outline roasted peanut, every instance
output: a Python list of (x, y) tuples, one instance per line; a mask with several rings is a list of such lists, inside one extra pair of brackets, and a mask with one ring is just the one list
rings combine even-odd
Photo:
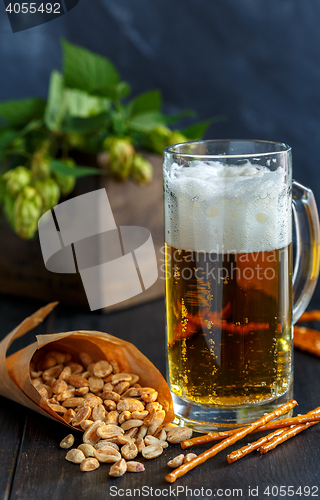
[(98, 442), (101, 436), (99, 435), (98, 434), (99, 428), (103, 426), (104, 422), (99, 421), (95, 421), (90, 427), (88, 427), (84, 433), (83, 438), (83, 442), (87, 444), (91, 444), (93, 446)]
[(123, 446), (122, 445), (121, 452), (122, 456), (127, 460), (132, 460), (136, 457), (138, 453), (138, 449), (134, 442), (130, 444), (127, 444)]
[(81, 462), (80, 466), (80, 470), (84, 472), (91, 471), (97, 469), (100, 465), (99, 461), (95, 458), (94, 458), (88, 457), (90, 458), (86, 458)]
[(159, 428), (162, 424), (165, 418), (165, 411), (163, 410), (159, 410), (161, 411), (156, 411), (155, 417), (154, 418), (150, 424), (149, 428), (148, 429), (147, 434), (153, 435)]
[(180, 443), (181, 441), (190, 439), (192, 435), (192, 429), (191, 429), (187, 427), (178, 427), (167, 432), (167, 440), (168, 442), (173, 444)]
[(130, 398), (127, 398), (120, 400), (117, 405), (117, 410), (120, 411), (131, 411), (129, 412), (138, 411), (143, 411), (145, 410), (144, 406), (142, 402), (136, 399)]
[(108, 446), (110, 446), (116, 450), (119, 451), (119, 446), (115, 443), (111, 442), (110, 440), (102, 439), (93, 447), (98, 450), (99, 450), (104, 448)]
[(61, 372), (59, 376), (59, 379), (63, 380), (67, 383), (68, 383), (70, 375), (71, 375), (71, 368), (69, 366), (65, 366)]
[(45, 359), (41, 365), (42, 370), (46, 370), (57, 365), (57, 362), (55, 358), (49, 356), (45, 358)]
[(105, 391), (101, 394), (101, 398), (104, 400), (111, 400), (117, 403), (120, 401), (121, 396), (113, 391)]
[(71, 448), (73, 446), (74, 442), (74, 436), (72, 434), (68, 434), (60, 443), (60, 447), (66, 449)]
[(56, 364), (62, 364), (66, 362), (66, 356), (64, 353), (56, 351), (49, 351), (51, 352), (47, 353), (46, 358), (48, 357), (52, 357), (55, 358), (56, 362)]
[(91, 408), (83, 406), (77, 410), (73, 419), (72, 420), (72, 425), (74, 426), (78, 426), (82, 424), (85, 420), (88, 420), (91, 414)]
[(62, 407), (61, 405), (57, 404), (48, 403), (48, 406), (54, 411), (59, 414), (63, 414), (67, 411), (66, 408)]
[(72, 398), (74, 397), (74, 393), (72, 391), (68, 390), (67, 390), (57, 395), (56, 396), (57, 401), (62, 402), (60, 401), (65, 401), (67, 399)]
[(155, 458), (162, 454), (163, 450), (163, 448), (159, 445), (150, 445), (144, 447), (141, 452), (144, 458), (149, 459)]
[(93, 408), (91, 417), (94, 421), (98, 420), (103, 421), (105, 421), (106, 413), (106, 411), (103, 405), (101, 404), (100, 404)]
[(118, 477), (122, 475), (126, 472), (127, 468), (127, 465), (125, 460), (123, 459), (121, 459), (113, 465), (110, 469), (109, 474), (111, 476)]
[(132, 415), (130, 411), (123, 411), (119, 416), (118, 422), (119, 424), (120, 425), (126, 421), (132, 418)]
[(176, 468), (182, 465), (184, 461), (184, 457), (185, 458), (183, 454), (181, 454), (171, 459), (167, 464), (168, 466), (175, 469)]
[(109, 360), (110, 365), (112, 366), (112, 370), (113, 374), (116, 374), (120, 372), (120, 369), (118, 364), (117, 361), (113, 360)]
[(52, 390), (54, 394), (60, 394), (68, 390), (68, 386), (66, 382), (64, 380), (58, 379), (59, 380), (55, 380), (52, 385)]
[(86, 420), (80, 424), (80, 426), (82, 429), (82, 430), (86, 431), (94, 422), (95, 421), (90, 420)]
[(85, 459), (85, 455), (84, 454), (81, 450), (77, 449), (72, 449), (70, 450), (69, 450), (65, 458), (69, 461), (74, 463), (79, 464)]
[(137, 445), (138, 452), (141, 452), (142, 450), (145, 446), (144, 439), (142, 438), (137, 438), (135, 441), (136, 447)]
[(155, 402), (158, 396), (158, 392), (155, 389), (147, 387), (143, 387), (145, 388), (140, 389), (141, 393), (141, 399), (146, 402), (148, 403), (153, 402)]
[(194, 453), (188, 453), (184, 458), (183, 463), (187, 463), (191, 461), (192, 460), (198, 456)]
[(163, 448), (167, 448), (168, 447), (168, 443), (166, 441), (162, 440), (160, 440), (151, 435), (147, 435), (144, 439), (145, 445), (159, 445), (163, 447)]
[(105, 421), (107, 424), (111, 424), (116, 425), (118, 424), (119, 414), (117, 411), (110, 411), (106, 416)]
[(114, 463), (121, 459), (121, 454), (111, 446), (107, 447), (107, 446), (103, 448), (98, 450), (94, 448), (94, 455), (97, 460), (102, 463)]
[(116, 410), (117, 406), (117, 405), (114, 401), (107, 399), (108, 400), (104, 400), (103, 403), (109, 411), (113, 411)]
[(102, 390), (104, 385), (104, 381), (102, 379), (95, 376), (91, 376), (88, 380), (90, 389), (91, 392), (96, 393)]
[(127, 465), (127, 471), (130, 472), (141, 472), (145, 470), (144, 466), (142, 463), (134, 461), (128, 461), (126, 465)]
[(87, 387), (79, 387), (81, 388), (77, 388), (74, 392), (74, 395), (77, 396), (83, 396), (89, 392), (89, 388)]
[(68, 362), (67, 365), (68, 366), (71, 368), (71, 373), (74, 375), (76, 375), (82, 372), (83, 372), (83, 366), (78, 363), (72, 362)]
[(113, 391), (114, 385), (110, 382), (106, 383), (105, 383), (103, 387), (103, 392)]
[(114, 388), (113, 391), (121, 395), (123, 393), (130, 387), (130, 383), (126, 381), (121, 381), (123, 382), (119, 382)]
[(117, 444), (122, 445), (130, 444), (135, 442), (135, 439), (131, 437), (127, 436), (129, 435), (118, 434), (117, 439), (116, 437)]
[(102, 360), (98, 362), (93, 366), (93, 372), (96, 377), (104, 378), (108, 376), (112, 372), (112, 368), (111, 364), (107, 361), (106, 360)]
[(77, 447), (83, 452), (86, 458), (90, 457), (94, 457), (94, 448), (92, 445), (84, 443), (81, 444)]
[(88, 354), (84, 352), (80, 352), (82, 353), (79, 353), (79, 357), (84, 368), (87, 368), (93, 361), (92, 357)]
[(111, 424), (106, 424), (103, 422), (101, 426), (97, 429), (97, 434), (100, 438), (105, 439), (109, 439), (115, 437), (116, 437), (120, 434), (122, 434), (125, 432), (119, 426)]
[(63, 401), (62, 406), (69, 408), (69, 407), (73, 408), (84, 405), (85, 400), (83, 398), (79, 397), (70, 397)]
[(142, 438), (144, 438), (146, 436), (148, 428), (146, 427), (148, 426), (142, 425), (139, 429), (137, 434), (136, 437), (137, 439)]
[(132, 380), (132, 376), (131, 375), (127, 373), (122, 372), (120, 373), (112, 375), (111, 382), (114, 386), (123, 381), (130, 381)]
[(142, 420), (144, 420), (145, 419), (149, 412), (146, 410), (142, 411), (136, 411), (132, 412), (132, 418)]
[(52, 378), (58, 378), (63, 369), (64, 368), (62, 364), (58, 364), (60, 365), (57, 365), (45, 370), (42, 375), (43, 380), (48, 380)]
[(130, 374), (131, 376), (130, 385), (132, 386), (138, 382), (139, 378), (139, 376), (135, 374)]
[(121, 425), (121, 428), (125, 431), (130, 429), (134, 427), (138, 427), (142, 426), (144, 422), (141, 420), (135, 419), (132, 419), (128, 420)]
[(65, 421), (69, 424), (70, 424), (75, 415), (75, 411), (73, 409), (69, 409), (64, 413), (63, 417)]
[(75, 387), (76, 388), (85, 387), (89, 387), (89, 383), (88, 380), (79, 375), (77, 375), (72, 374), (69, 378), (69, 384)]

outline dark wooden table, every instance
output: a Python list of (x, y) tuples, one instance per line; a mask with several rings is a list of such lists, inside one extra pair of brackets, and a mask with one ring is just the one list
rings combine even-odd
[[(256, 452), (231, 465), (226, 462), (226, 452), (221, 453), (170, 485), (163, 479), (169, 469), (165, 463), (180, 452), (180, 445), (170, 445), (158, 459), (145, 461), (146, 472), (138, 474), (127, 473), (122, 478), (110, 478), (107, 465), (102, 465), (98, 470), (88, 473), (82, 473), (77, 465), (68, 462), (64, 459), (66, 452), (59, 447), (59, 442), (68, 432), (64, 426), (47, 419), (8, 400), (0, 397), (0, 499), (46, 500), (50, 499), (69, 500), (123, 498), (233, 498), (237, 497), (262, 499), (320, 497), (320, 426), (314, 426), (264, 456)], [(80, 310), (59, 306), (44, 323), (29, 335), (29, 341), (33, 340), (35, 334), (68, 331), (78, 329), (88, 329), (104, 331), (134, 343), (165, 374), (164, 306), (163, 299), (123, 311), (110, 314), (95, 314), (86, 309)], [(320, 405), (320, 359), (313, 356), (295, 351), (295, 397), (299, 403), (298, 413), (304, 413)], [(0, 296), (1, 339), (20, 322), (44, 304), (38, 302)], [(206, 449), (209, 445), (196, 447), (194, 451), (198, 454)], [(247, 442), (257, 439), (258, 433)], [(239, 448), (236, 443), (230, 450)], [(77, 436), (76, 445), (82, 440)]]

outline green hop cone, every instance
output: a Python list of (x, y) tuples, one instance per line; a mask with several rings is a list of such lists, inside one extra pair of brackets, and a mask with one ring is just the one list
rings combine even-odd
[[(75, 186), (76, 180), (75, 176), (63, 175), (59, 173), (55, 173), (55, 179), (60, 189), (62, 195), (65, 196), (69, 195), (73, 190)], [(71, 168), (75, 166), (75, 162), (70, 158), (66, 159), (68, 160), (64, 160), (64, 163), (71, 167)]]
[(60, 196), (60, 189), (58, 184), (53, 178), (49, 178), (42, 181), (35, 181), (34, 186), (41, 198), (42, 202), (42, 213), (44, 213), (51, 209), (58, 204)]
[(74, 132), (72, 133), (67, 133), (66, 136), (67, 142), (71, 149), (75, 149), (82, 150), (86, 148), (86, 139), (83, 134), (82, 134)]
[(36, 189), (30, 186), (27, 186), (21, 191), (16, 200), (14, 206), (14, 229), (21, 238), (25, 239), (29, 239), (33, 237), (37, 230), (38, 222), (42, 212), (42, 200)]
[(119, 181), (123, 181), (127, 179), (130, 173), (132, 166), (133, 159), (135, 154), (135, 151), (129, 139), (123, 138), (107, 138), (104, 143), (104, 147), (109, 153), (109, 172), (110, 176)]
[(151, 181), (153, 173), (153, 168), (150, 162), (140, 154), (136, 154), (133, 159), (132, 168), (131, 167), (130, 177), (133, 181), (141, 185), (147, 184)]
[(43, 180), (49, 177), (51, 172), (50, 170), (50, 166), (51, 158), (43, 155), (39, 153), (36, 153), (33, 158), (32, 163), (31, 172), (32, 170), (32, 176), (34, 180)]
[(3, 175), (3, 179), (6, 180), (6, 188), (9, 193), (12, 197), (17, 197), (23, 188), (29, 185), (31, 181), (31, 171), (23, 166), (16, 167), (18, 168), (10, 170)]
[(173, 131), (170, 135), (169, 140), (167, 145), (169, 146), (171, 145), (183, 143), (188, 141), (188, 140), (181, 132), (177, 131)]
[(159, 125), (151, 131), (148, 137), (148, 147), (153, 151), (157, 153), (162, 155), (163, 154), (163, 150), (168, 146), (170, 137), (172, 133), (172, 131), (167, 127), (163, 125)]

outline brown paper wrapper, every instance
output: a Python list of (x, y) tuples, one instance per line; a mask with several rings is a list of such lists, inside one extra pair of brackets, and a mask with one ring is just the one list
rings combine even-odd
[(131, 343), (102, 332), (92, 331), (77, 331), (37, 336), (37, 341), (6, 358), (7, 352), (13, 341), (22, 336), (41, 323), (57, 304), (55, 301), (42, 308), (26, 319), (2, 340), (0, 344), (0, 395), (10, 399), (31, 409), (45, 416), (61, 422), (68, 427), (75, 429), (64, 421), (64, 419), (51, 409), (32, 384), (29, 375), (30, 362), (35, 354), (35, 359), (44, 357), (45, 353), (51, 350), (56, 350), (72, 354), (74, 361), (79, 362), (79, 352), (89, 353), (95, 362), (103, 359), (115, 359), (119, 364), (124, 372), (134, 373), (140, 376), (139, 382), (143, 386), (152, 387), (158, 391), (158, 399), (166, 413), (165, 423), (171, 422), (174, 418), (173, 405), (170, 390), (164, 378), (154, 365)]

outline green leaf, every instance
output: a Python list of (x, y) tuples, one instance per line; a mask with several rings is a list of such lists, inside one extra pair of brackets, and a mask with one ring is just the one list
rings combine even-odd
[(155, 112), (147, 112), (136, 116), (129, 120), (128, 124), (129, 128), (135, 131), (147, 132), (152, 130), (160, 124), (163, 123), (163, 119), (161, 113)]
[(181, 130), (181, 133), (185, 135), (189, 140), (194, 140), (201, 139), (204, 135), (208, 127), (214, 123), (221, 121), (225, 121), (226, 117), (224, 115), (220, 115), (210, 119), (200, 122), (188, 127)]
[(7, 101), (0, 103), (0, 116), (8, 123), (13, 126), (20, 126), (25, 124), (31, 121), (29, 120), (42, 118), (45, 110), (46, 103), (44, 100), (37, 98), (27, 98), (29, 99), (13, 100)]
[(94, 95), (107, 97), (108, 98), (114, 101), (116, 100), (120, 100), (126, 97), (130, 94), (131, 90), (131, 88), (129, 84), (125, 82), (120, 82), (120, 83), (114, 86), (107, 86), (100, 88), (99, 88), (94, 91)]
[(2, 150), (8, 147), (11, 143), (17, 136), (17, 132), (16, 132), (13, 130), (9, 129), (5, 129), (0, 132), (0, 150)]
[(93, 175), (103, 175), (103, 171), (101, 169), (90, 167), (71, 166), (63, 162), (64, 161), (53, 159), (50, 164), (50, 168), (53, 173), (55, 173), (66, 176), (73, 176), (78, 178)]
[(64, 86), (63, 77), (58, 71), (54, 70), (51, 74), (49, 88), (49, 93), (48, 100), (44, 116), (44, 120), (46, 125), (48, 129), (54, 132), (60, 131), (62, 122), (66, 111), (66, 104), (64, 92)]
[(174, 123), (180, 120), (185, 117), (189, 116), (191, 117), (195, 117), (196, 115), (195, 111), (191, 110), (185, 110), (173, 115), (163, 115), (163, 122), (169, 124)]
[(63, 63), (65, 83), (67, 87), (76, 88), (87, 92), (92, 93), (99, 89), (110, 86), (115, 86), (119, 83), (120, 79), (119, 75), (115, 67), (108, 59), (83, 48), (63, 40), (62, 44), (63, 48)]
[(94, 132), (103, 127), (106, 127), (110, 122), (110, 117), (109, 113), (101, 113), (95, 116), (85, 118), (79, 117), (68, 117), (63, 125), (63, 130), (66, 132), (73, 132), (80, 133), (84, 134)]
[(64, 92), (63, 97), (65, 105), (66, 115), (73, 117), (86, 118), (90, 116), (94, 116), (106, 111), (110, 109), (110, 100), (102, 97), (98, 97), (89, 95), (85, 92), (79, 90), (73, 89), (66, 89)]
[(129, 102), (128, 107), (128, 118), (134, 117), (138, 115), (156, 111), (159, 112), (162, 106), (162, 100), (160, 91), (156, 90), (146, 92), (139, 95)]

